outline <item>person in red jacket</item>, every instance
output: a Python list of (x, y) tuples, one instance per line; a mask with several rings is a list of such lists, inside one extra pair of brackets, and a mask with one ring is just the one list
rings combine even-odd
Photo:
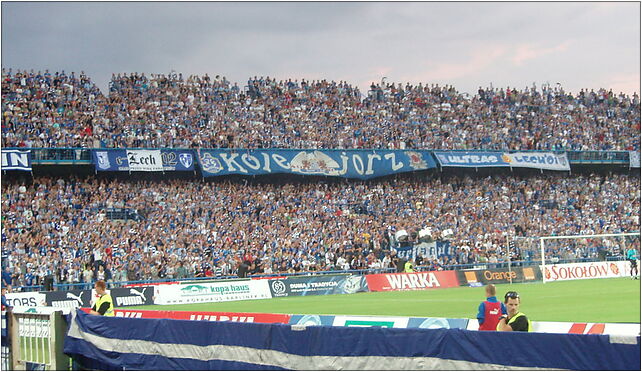
[(501, 316), (507, 314), (507, 310), (505, 304), (497, 300), (496, 295), (496, 290), (495, 285), (491, 284), (485, 285), (486, 300), (479, 304), (477, 317), (479, 324), (479, 330), (490, 331), (496, 331), (496, 328)]

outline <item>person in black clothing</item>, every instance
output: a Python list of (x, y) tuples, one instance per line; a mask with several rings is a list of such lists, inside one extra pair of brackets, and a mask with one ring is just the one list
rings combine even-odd
[(505, 294), (505, 303), (508, 314), (503, 314), (500, 318), (497, 327), (497, 331), (514, 331), (531, 332), (532, 328), (531, 321), (526, 317), (527, 316), (518, 310), (521, 302), (518, 292), (510, 291)]

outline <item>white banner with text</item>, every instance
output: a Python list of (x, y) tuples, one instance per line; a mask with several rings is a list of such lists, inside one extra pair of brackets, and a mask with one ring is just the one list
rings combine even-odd
[(267, 280), (247, 280), (243, 281), (215, 282), (183, 284), (155, 286), (155, 304), (177, 304), (247, 300), (271, 298), (271, 294)]

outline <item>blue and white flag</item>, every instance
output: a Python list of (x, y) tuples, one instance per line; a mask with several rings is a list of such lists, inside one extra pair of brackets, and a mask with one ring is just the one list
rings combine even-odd
[(440, 151), (436, 151), (433, 153), (442, 167), (509, 167), (508, 163), (503, 158), (503, 152), (482, 152), (460, 151), (452, 151), (446, 152)]
[(549, 334), (514, 332), (483, 332), (458, 329), (407, 329), (372, 327), (340, 327), (200, 321), (106, 317), (89, 315), (79, 310), (70, 315), (68, 332), (64, 342), (64, 352), (78, 360), (87, 368), (151, 370), (243, 370), (251, 369), (274, 370), (416, 370), (527, 369), (624, 370), (640, 370), (640, 337), (612, 337), (601, 335)]
[(297, 150), (286, 149), (266, 150), (240, 150), (226, 149), (206, 150), (200, 149), (199, 154), (199, 159), (204, 177), (234, 174), (253, 175), (288, 173), (305, 175), (334, 176), (348, 178), (367, 179), (405, 172), (424, 170), (436, 167), (429, 151), (415, 150)]
[(557, 154), (550, 152), (517, 152), (515, 153), (504, 153), (503, 157), (506, 162), (512, 167), (530, 168), (563, 171), (570, 171), (570, 165), (566, 153), (561, 154)]
[(11, 170), (32, 171), (32, 167), (31, 150), (5, 150), (4, 148), (1, 152), (1, 170)]
[(557, 154), (550, 152), (517, 152), (513, 153), (505, 152), (482, 152), (460, 151), (451, 151), (447, 152), (439, 151), (433, 153), (442, 167), (500, 167), (529, 168), (564, 171), (570, 170), (570, 166), (566, 153), (561, 154)]
[(171, 149), (153, 150), (127, 149), (102, 149), (98, 150), (92, 150), (92, 156), (96, 171), (194, 171), (196, 160), (193, 150), (175, 150)]

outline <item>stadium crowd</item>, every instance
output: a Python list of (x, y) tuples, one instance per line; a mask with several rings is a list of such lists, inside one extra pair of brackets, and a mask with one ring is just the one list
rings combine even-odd
[(375, 148), (535, 150), (640, 150), (640, 99), (637, 93), (631, 96), (603, 89), (593, 90), (584, 89), (575, 95), (565, 92), (561, 86), (527, 87), (523, 89), (481, 87), (473, 97), (460, 93), (451, 86), (374, 82), (365, 96), (357, 88), (344, 81), (277, 80), (267, 77), (251, 77), (243, 88), (221, 76), (183, 76), (179, 74), (113, 74), (108, 94), (104, 95), (84, 73), (17, 71), (2, 68), (2, 146), (7, 147), (125, 147), (218, 148)]
[[(246, 181), (205, 182), (189, 180), (135, 181), (92, 176), (56, 178), (36, 177), (26, 182), (15, 179), (2, 181), (2, 230), (3, 278), (10, 278), (14, 288), (42, 284), (46, 275), (53, 275), (57, 283), (90, 283), (101, 278), (112, 282), (236, 274), (245, 261), (247, 273), (281, 273), (394, 267), (398, 243), (394, 236), (397, 231), (406, 230), (411, 241), (416, 241), (419, 230), (430, 227), (433, 239), (447, 239), (453, 249), (451, 256), (423, 257), (416, 263), (436, 270), (444, 265), (504, 261), (506, 234), (524, 236), (614, 233), (637, 230), (640, 217), (640, 178), (623, 175), (500, 175), (485, 177), (435, 175), (421, 178), (411, 177), (365, 182), (250, 183)], [(144, 216), (142, 220), (117, 221), (107, 218), (108, 208), (129, 208)], [(586, 256), (588, 252), (567, 250), (564, 255)]]
[[(447, 240), (452, 248), (450, 256), (420, 257), (416, 263), (436, 270), (446, 265), (504, 261), (506, 236), (595, 234), (639, 230), (640, 180), (637, 176), (564, 175), (498, 176), (483, 178), (464, 176), (401, 177), (393, 180), (278, 183), (251, 183), (234, 181), (200, 182), (192, 180), (139, 181), (97, 177), (36, 177), (25, 184), (17, 179), (2, 181), (2, 280), (18, 288), (42, 284), (48, 275), (58, 283), (88, 283), (101, 279), (115, 282), (253, 273), (282, 273), (395, 267), (400, 243), (394, 234), (405, 229), (411, 242), (417, 242), (420, 229), (430, 228), (431, 240)], [(242, 87), (221, 76), (169, 74), (113, 74), (105, 96), (86, 74), (2, 69), (2, 147), (324, 148), (554, 150), (640, 150), (640, 98), (601, 89), (569, 94), (560, 86), (531, 86), (524, 89), (481, 87), (474, 96), (460, 93), (451, 86), (374, 82), (366, 94), (347, 82), (295, 80), (253, 77)], [(129, 208), (143, 219), (119, 221), (107, 217), (109, 208)], [(562, 249), (563, 258), (590, 256), (586, 249)]]

